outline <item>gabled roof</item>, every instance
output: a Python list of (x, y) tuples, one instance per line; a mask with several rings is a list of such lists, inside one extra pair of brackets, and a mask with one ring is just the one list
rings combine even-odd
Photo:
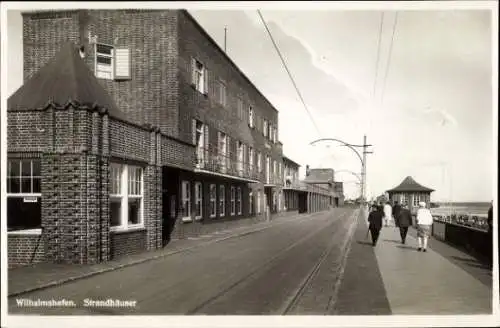
[(401, 184), (394, 188), (387, 191), (388, 192), (433, 192), (434, 190), (435, 189), (428, 188), (417, 183), (411, 176), (407, 176), (401, 183)]
[(305, 177), (304, 181), (307, 183), (333, 183), (334, 181), (334, 170), (332, 169), (310, 169), (309, 171), (309, 175)]
[(12, 95), (8, 99), (8, 111), (41, 110), (50, 105), (57, 107), (65, 107), (72, 103), (73, 106), (103, 109), (108, 110), (109, 115), (122, 120), (126, 118), (125, 114), (119, 110), (114, 101), (97, 79), (87, 65), (80, 56), (79, 51), (75, 44), (67, 41), (59, 51), (46, 65), (41, 68)]

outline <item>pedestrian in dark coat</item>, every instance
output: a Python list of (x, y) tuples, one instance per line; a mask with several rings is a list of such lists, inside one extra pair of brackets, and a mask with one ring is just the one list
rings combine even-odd
[(400, 210), (398, 217), (398, 224), (400, 231), (400, 233), (402, 244), (405, 244), (405, 242), (409, 226), (413, 225), (412, 224), (412, 216), (407, 204), (404, 204), (402, 208)]
[(395, 222), (396, 227), (399, 227), (398, 216), (401, 210), (401, 206), (399, 205), (397, 201), (395, 201), (393, 208), (393, 215)]
[(377, 206), (373, 206), (368, 218), (369, 224), (369, 229), (371, 234), (372, 240), (372, 246), (376, 246), (379, 237), (380, 231), (382, 227), (382, 223), (384, 215), (382, 208)]

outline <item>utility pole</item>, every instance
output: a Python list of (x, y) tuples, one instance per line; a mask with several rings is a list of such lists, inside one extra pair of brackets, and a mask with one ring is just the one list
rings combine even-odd
[(367, 152), (367, 147), (372, 146), (368, 144), (367, 143), (367, 139), (366, 135), (364, 135), (363, 140), (363, 151), (362, 170), (362, 180), (361, 185), (362, 201), (366, 201), (366, 163), (367, 159), (366, 156), (367, 154), (371, 154), (374, 152), (368, 151)]

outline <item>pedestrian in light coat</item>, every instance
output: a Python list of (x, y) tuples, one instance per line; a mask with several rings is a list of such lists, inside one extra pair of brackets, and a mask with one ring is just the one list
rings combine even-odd
[(371, 211), (368, 217), (369, 225), (369, 230), (371, 234), (372, 240), (372, 246), (376, 246), (382, 226), (383, 215), (384, 215), (382, 210), (381, 207), (377, 206), (373, 206)]
[(387, 227), (392, 219), (392, 208), (389, 202), (385, 202), (387, 203), (383, 206), (384, 222), (385, 226)]
[(418, 250), (419, 251), (426, 252), (427, 249), (428, 239), (430, 235), (433, 222), (433, 218), (430, 210), (426, 208), (426, 202), (419, 202), (419, 208), (417, 211), (416, 223), (417, 223)]
[(407, 204), (405, 203), (401, 209), (400, 208), (399, 212), (397, 216), (395, 216), (396, 224), (399, 227), (402, 244), (405, 244), (405, 242), (409, 226), (413, 225), (412, 224), (412, 216)]

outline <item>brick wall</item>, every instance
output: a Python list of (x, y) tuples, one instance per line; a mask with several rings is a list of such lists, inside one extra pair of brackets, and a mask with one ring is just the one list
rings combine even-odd
[(119, 81), (100, 79), (101, 83), (114, 99), (120, 109), (128, 115), (131, 121), (140, 125), (146, 123), (160, 127), (162, 132), (175, 137), (178, 136), (178, 119), (177, 44), (177, 11), (167, 10), (81, 10), (75, 11), (24, 13), (23, 18), (24, 74), (25, 80), (51, 59), (67, 40), (85, 46), (85, 61), (94, 72), (95, 58), (95, 44), (89, 44), (89, 35), (97, 37), (97, 42), (130, 49), (132, 75), (130, 80)]
[(43, 113), (34, 111), (24, 112), (9, 112), (7, 114), (7, 136), (8, 152), (42, 152), (45, 146), (44, 131), (45, 126), (42, 117)]
[(112, 259), (124, 256), (138, 253), (146, 250), (146, 229), (136, 230), (120, 232), (112, 232), (110, 235), (110, 258)]
[[(248, 109), (250, 105), (254, 108), (254, 112), (256, 116), (265, 118), (273, 122), (275, 126), (278, 121), (278, 112), (255, 87), (230, 61), (223, 52), (201, 29), (188, 14), (183, 11), (179, 11), (179, 25), (178, 29), (179, 37), (179, 94), (181, 111), (179, 112), (180, 136), (185, 136), (186, 140), (192, 140), (192, 127), (191, 120), (195, 117), (209, 126), (209, 143), (216, 148), (217, 142), (217, 130), (228, 134), (232, 141), (232, 147), (239, 140), (263, 153), (263, 162), (266, 154), (270, 155), (275, 160), (282, 162), (282, 151), (278, 144), (273, 144), (265, 139), (262, 132), (248, 127)], [(207, 96), (199, 92), (191, 85), (191, 58), (196, 58), (206, 66), (208, 73), (208, 80), (209, 90)], [(225, 81), (227, 98), (225, 107), (218, 103), (216, 95), (216, 83), (219, 80)], [(238, 97), (243, 100), (243, 116), (238, 112), (237, 101)]]
[(42, 262), (45, 260), (44, 243), (43, 237), (40, 235), (29, 235), (9, 233), (8, 236), (8, 264), (9, 268), (28, 264)]

